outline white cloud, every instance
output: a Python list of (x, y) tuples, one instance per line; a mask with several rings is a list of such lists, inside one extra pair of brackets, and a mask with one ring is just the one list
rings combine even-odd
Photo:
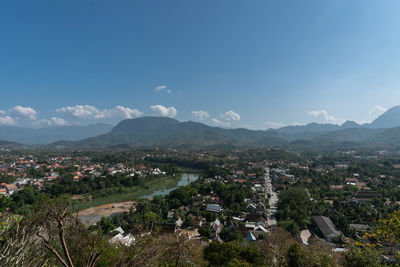
[(196, 118), (200, 120), (204, 120), (208, 118), (211, 115), (206, 111), (200, 110), (198, 111), (192, 111), (192, 115)]
[(68, 122), (62, 118), (56, 117), (52, 117), (49, 119), (43, 119), (39, 120), (34, 123), (35, 126), (43, 127), (56, 126), (63, 126), (68, 125)]
[(15, 116), (19, 118), (22, 118), (34, 120), (36, 119), (37, 113), (33, 108), (29, 107), (16, 106), (9, 110), (9, 112), (10, 114)]
[(8, 116), (1, 116), (0, 119), (0, 125), (15, 125), (16, 123), (14, 119), (12, 117)]
[(378, 106), (374, 106), (371, 110), (370, 108), (369, 114), (374, 114), (372, 115), (379, 116), (383, 114), (383, 113), (387, 111), (387, 108), (385, 108), (381, 106), (377, 105)]
[(305, 124), (303, 124), (298, 122), (288, 123), (289, 124), (278, 122), (266, 122), (265, 125), (267, 128), (268, 129), (277, 129), (288, 126), (301, 126)]
[(172, 106), (167, 108), (167, 107), (160, 105), (152, 105), (154, 106), (150, 106), (150, 110), (151, 109), (153, 113), (155, 113), (160, 116), (169, 117), (175, 117), (177, 114), (177, 110)]
[(118, 118), (131, 119), (131, 118), (140, 116), (144, 113), (136, 109), (132, 109), (128, 107), (121, 106), (117, 106), (111, 109), (104, 109), (102, 110), (90, 105), (74, 105), (76, 106), (63, 107), (56, 110), (56, 112), (62, 114), (71, 116), (75, 118), (90, 119)]
[(77, 105), (73, 106), (63, 107), (56, 110), (57, 113), (69, 115), (78, 118), (92, 118), (99, 114), (100, 112), (96, 107), (89, 105)]
[(328, 114), (329, 113), (325, 110), (322, 110), (318, 111), (312, 111), (308, 112), (309, 115), (316, 118), (318, 122), (331, 123), (340, 124), (344, 122), (344, 121), (345, 120), (336, 118)]
[(231, 110), (224, 113), (225, 114), (220, 114), (221, 118), (228, 121), (239, 121), (240, 119), (240, 115), (237, 113)]
[(225, 122), (218, 120), (214, 118), (212, 119), (211, 120), (212, 125), (220, 127), (223, 127), (227, 128), (231, 126), (232, 125), (228, 122)]
[(111, 109), (106, 109), (99, 112), (95, 117), (97, 119), (121, 117), (125, 119), (131, 119), (135, 117), (139, 117), (140, 116), (144, 113), (137, 109), (132, 109), (128, 107), (120, 106), (116, 106), (115, 108)]
[(3, 110), (0, 110), (0, 115), (3, 115), (7, 113)]
[(269, 121), (265, 123), (265, 125), (267, 128), (268, 129), (273, 128), (271, 129), (276, 129), (286, 126), (286, 124), (279, 122), (269, 122)]
[(161, 86), (156, 86), (154, 89), (155, 92), (161, 92), (165, 90), (166, 93), (169, 94), (171, 93), (171, 90), (166, 88), (168, 87), (165, 85), (159, 85)]

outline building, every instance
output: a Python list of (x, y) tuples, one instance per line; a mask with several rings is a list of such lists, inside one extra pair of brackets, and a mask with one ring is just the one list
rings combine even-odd
[(353, 200), (358, 203), (361, 203), (370, 202), (375, 198), (379, 198), (380, 196), (377, 192), (368, 190), (369, 191), (359, 191), (354, 195)]
[(218, 204), (208, 204), (206, 210), (207, 211), (218, 213), (222, 211), (222, 207)]
[(334, 239), (339, 237), (342, 233), (336, 229), (335, 225), (334, 224), (329, 217), (321, 216), (313, 216), (312, 219), (315, 224), (324, 238), (325, 239), (329, 242), (332, 242)]

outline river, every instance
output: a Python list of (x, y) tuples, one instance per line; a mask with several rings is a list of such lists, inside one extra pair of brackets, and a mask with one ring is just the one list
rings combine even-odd
[(190, 183), (194, 182), (195, 181), (199, 178), (199, 175), (198, 174), (188, 173), (190, 174), (186, 173), (182, 175), (182, 177), (178, 183), (177, 186), (170, 188), (161, 188), (153, 192), (152, 194), (143, 196), (142, 195), (141, 199), (150, 199), (154, 197), (155, 196), (163, 196), (168, 194), (179, 187), (183, 186), (187, 186), (189, 183), (188, 175), (190, 178)]

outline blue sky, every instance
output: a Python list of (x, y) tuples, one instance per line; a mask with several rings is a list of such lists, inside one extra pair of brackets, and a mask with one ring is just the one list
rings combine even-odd
[(31, 126), (41, 126), (100, 122), (117, 123), (120, 119), (151, 115), (172, 116), (182, 121), (195, 120), (214, 125), (263, 129), (292, 124), (304, 124), (312, 121), (340, 123), (347, 119), (362, 122), (370, 121), (389, 107), (400, 104), (400, 1), (334, 1), (204, 0), (200, 1), (176, 0), (127, 0), (111, 1), (95, 0), (45, 1), (15, 0), (0, 2), (0, 124)]

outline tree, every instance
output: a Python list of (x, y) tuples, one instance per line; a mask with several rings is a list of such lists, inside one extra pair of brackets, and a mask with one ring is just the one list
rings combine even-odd
[[(95, 266), (96, 263), (103, 251), (98, 245), (101, 239), (87, 233), (87, 231), (82, 228), (76, 218), (72, 217), (69, 213), (69, 203), (64, 200), (66, 199), (58, 199), (43, 207), (44, 213), (42, 215), (43, 225), (36, 234), (41, 238), (41, 245), (50, 252), (58, 261), (62, 266), (69, 267), (75, 267), (74, 261), (80, 263), (79, 266), (91, 267)], [(76, 256), (75, 261), (71, 253), (71, 244), (77, 246), (75, 256)], [(79, 231), (79, 235), (74, 235), (74, 234)]]
[(278, 205), (278, 211), (277, 216), (279, 220), (292, 220), (297, 224), (300, 229), (304, 229), (310, 223), (311, 217), (311, 202), (309, 196), (303, 187), (297, 186), (288, 189), (280, 194)]
[(238, 240), (241, 240), (243, 237), (240, 231), (236, 229), (232, 229), (225, 227), (224, 227), (221, 232), (220, 235), (221, 239), (226, 242)]
[(2, 266), (45, 266), (49, 260), (44, 257), (43, 251), (39, 248), (35, 234), (39, 226), (35, 220), (30, 220), (23, 216), (4, 214), (0, 214), (0, 261)]
[(396, 211), (391, 214), (387, 218), (379, 220), (376, 234), (378, 239), (388, 243), (400, 245), (400, 211)]
[[(204, 258), (209, 262), (210, 266), (247, 266), (251, 265), (260, 266), (264, 263), (261, 255), (258, 250), (252, 247), (246, 246), (241, 246), (237, 243), (233, 242), (225, 243), (221, 243), (213, 242), (203, 249)], [(242, 263), (238, 265), (234, 265), (238, 263)]]
[(297, 243), (293, 243), (289, 248), (287, 254), (288, 266), (293, 267), (300, 267), (305, 266), (306, 261), (305, 257), (306, 259), (305, 253), (301, 246), (296, 242)]
[(371, 267), (380, 266), (379, 261), (379, 255), (377, 251), (367, 247), (362, 248), (352, 245), (350, 247), (349, 245), (347, 252), (345, 253), (344, 260), (345, 258), (344, 265), (346, 267)]
[(200, 235), (207, 238), (207, 239), (211, 238), (212, 233), (212, 229), (211, 228), (210, 223), (207, 222), (203, 224), (202, 225), (199, 230)]

